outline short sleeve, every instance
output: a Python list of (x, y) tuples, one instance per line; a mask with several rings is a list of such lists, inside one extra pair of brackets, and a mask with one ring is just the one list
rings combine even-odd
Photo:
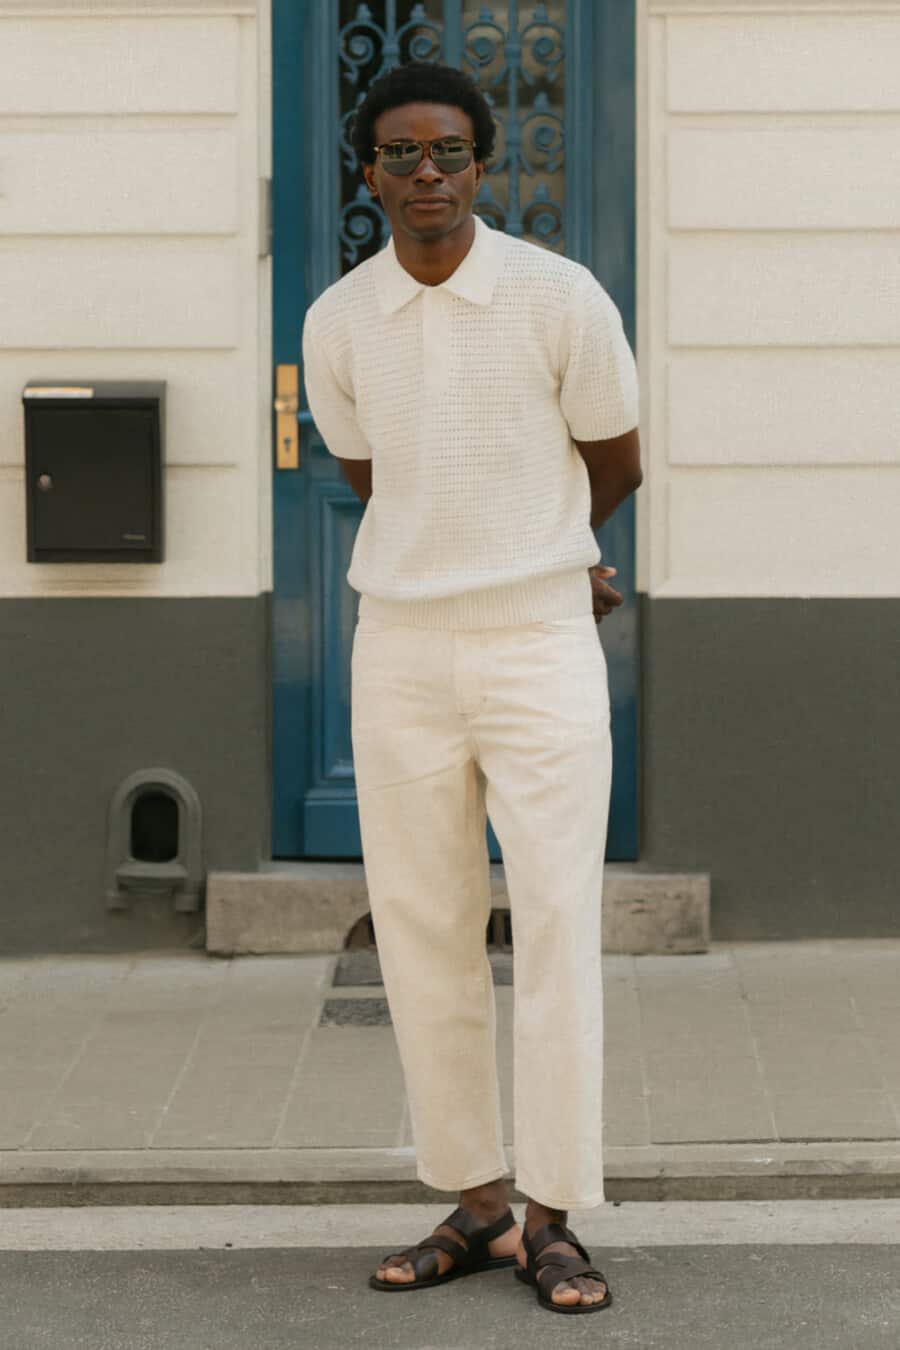
[(317, 429), (328, 451), (336, 457), (347, 459), (372, 459), (372, 451), (356, 419), (355, 400), (338, 381), (310, 308), (305, 315), (302, 334), (302, 348), (304, 385), (307, 402)]
[(615, 303), (594, 276), (585, 268), (585, 275), (572, 298), (562, 329), (560, 344), (560, 407), (573, 439), (584, 441), (608, 439), (621, 435), (637, 426), (639, 419), (639, 393), (636, 363), (624, 332), (621, 316)]

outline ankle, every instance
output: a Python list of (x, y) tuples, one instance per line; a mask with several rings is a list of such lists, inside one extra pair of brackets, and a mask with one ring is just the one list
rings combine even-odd
[(479, 1216), (498, 1217), (509, 1207), (505, 1180), (501, 1178), (496, 1181), (484, 1184), (480, 1186), (464, 1189), (459, 1192), (459, 1205)]
[(556, 1223), (565, 1226), (568, 1220), (568, 1211), (551, 1208), (529, 1198), (526, 1205), (525, 1222), (530, 1237), (539, 1227), (549, 1223)]

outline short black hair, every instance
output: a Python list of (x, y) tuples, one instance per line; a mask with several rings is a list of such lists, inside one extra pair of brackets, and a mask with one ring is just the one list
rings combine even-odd
[(458, 106), (471, 118), (474, 130), (474, 158), (485, 162), (493, 152), (496, 130), (489, 104), (475, 82), (464, 71), (448, 65), (435, 62), (415, 61), (395, 66), (373, 83), (355, 112), (349, 138), (360, 165), (375, 163), (374, 138), (374, 125), (378, 116), (386, 110), (409, 103), (427, 101)]

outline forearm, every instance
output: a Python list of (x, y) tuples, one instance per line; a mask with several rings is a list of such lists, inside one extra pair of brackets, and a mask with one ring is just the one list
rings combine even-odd
[(608, 520), (625, 499), (639, 487), (642, 478), (637, 479), (609, 474), (590, 476), (591, 505), (590, 522), (592, 528), (597, 528)]
[(345, 478), (362, 503), (366, 504), (372, 494), (372, 459), (345, 459), (339, 458), (338, 462)]

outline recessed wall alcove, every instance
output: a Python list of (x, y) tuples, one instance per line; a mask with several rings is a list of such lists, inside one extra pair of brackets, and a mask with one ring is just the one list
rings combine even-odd
[(105, 886), (107, 909), (128, 910), (139, 895), (172, 895), (176, 911), (187, 912), (199, 910), (204, 880), (202, 865), (202, 812), (199, 796), (189, 782), (173, 770), (158, 767), (136, 771), (119, 785), (109, 805)]

